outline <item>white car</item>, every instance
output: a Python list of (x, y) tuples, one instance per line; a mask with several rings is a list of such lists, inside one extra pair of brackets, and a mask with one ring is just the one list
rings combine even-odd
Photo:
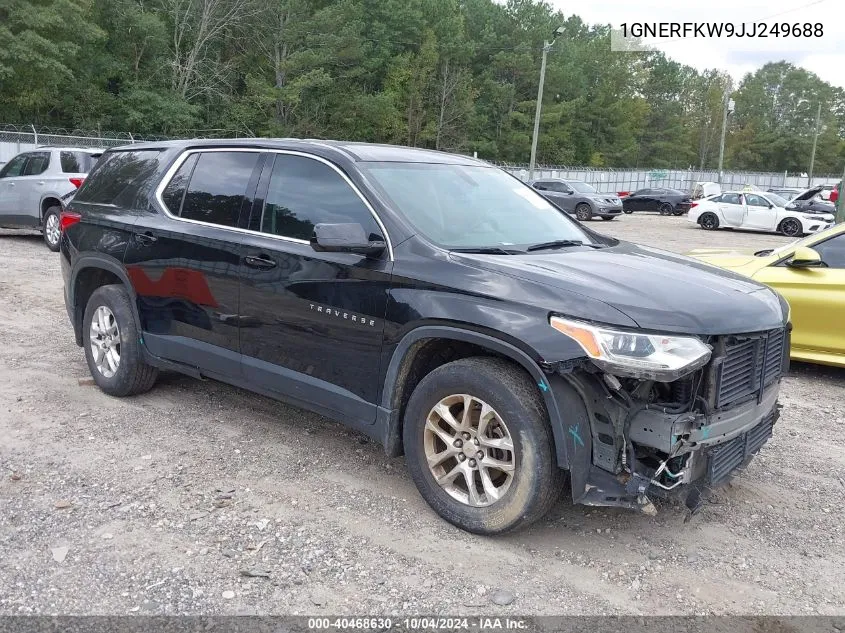
[(0, 168), (0, 228), (40, 229), (49, 248), (54, 251), (58, 251), (60, 233), (59, 216), (65, 200), (79, 187), (104, 150), (53, 147), (43, 147), (36, 150), (20, 153)]
[(797, 237), (818, 232), (831, 226), (834, 222), (833, 214), (794, 209), (794, 205), (777, 195), (769, 192), (729, 191), (697, 201), (688, 212), (688, 220), (697, 224), (707, 230), (722, 228), (734, 228), (781, 233), (788, 236)]

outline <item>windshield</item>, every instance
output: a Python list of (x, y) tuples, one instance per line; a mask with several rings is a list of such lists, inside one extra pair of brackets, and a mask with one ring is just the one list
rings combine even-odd
[(775, 205), (779, 207), (785, 207), (789, 202), (777, 194), (773, 193), (767, 193), (766, 195), (767, 199)]
[(819, 232), (806, 237), (797, 239), (777, 248), (773, 249), (767, 254), (772, 255), (783, 255), (800, 246), (812, 246), (827, 239), (827, 237), (835, 231), (839, 231), (841, 225), (832, 225), (832, 226)]
[(596, 189), (590, 185), (584, 182), (578, 181), (569, 181), (570, 186), (576, 191), (580, 193), (599, 193)]
[(455, 249), (525, 246), (556, 240), (573, 240), (590, 244), (595, 243), (578, 225), (531, 188), (498, 168), (482, 166), (389, 162), (358, 163), (394, 205), (421, 234), (441, 247)]

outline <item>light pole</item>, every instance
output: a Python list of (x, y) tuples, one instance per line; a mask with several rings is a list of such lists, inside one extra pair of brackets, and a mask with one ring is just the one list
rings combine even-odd
[(721, 186), (723, 175), (723, 163), (726, 132), (728, 115), (732, 112), (735, 106), (734, 100), (729, 98), (727, 92), (724, 101), (724, 106), (719, 155), (718, 168), (718, 182)]
[(808, 182), (807, 184), (808, 188), (812, 188), (812, 182), (814, 167), (814, 163), (816, 152), (819, 133), (821, 107), (821, 103), (819, 102), (816, 115), (813, 141), (811, 154), (811, 158), (809, 167)]
[(544, 84), (546, 70), (547, 54), (559, 36), (563, 34), (564, 30), (562, 26), (554, 30), (552, 42), (544, 41), (538, 90), (538, 94), (535, 113), (531, 150), (529, 168), (529, 179), (533, 179), (536, 160), (536, 155), (538, 140), (541, 110)]

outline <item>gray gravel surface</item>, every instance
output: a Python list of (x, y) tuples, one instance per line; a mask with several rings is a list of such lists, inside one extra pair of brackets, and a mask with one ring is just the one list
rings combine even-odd
[[(417, 495), (401, 459), (387, 459), (378, 445), (322, 417), (218, 383), (165, 374), (151, 393), (128, 399), (113, 399), (92, 386), (81, 349), (74, 344), (63, 303), (58, 255), (49, 252), (39, 238), (0, 230), (0, 614), (378, 614), (447, 613), (480, 614), (845, 614), (845, 503), (845, 370), (796, 364), (782, 386), (783, 415), (769, 444), (732, 486), (719, 491), (689, 523), (677, 506), (662, 504), (656, 517), (559, 503), (549, 517), (526, 531), (500, 538), (482, 538), (463, 533), (440, 520)], [(643, 214), (590, 224), (600, 231), (678, 252), (701, 246), (769, 247), (784, 243), (786, 238), (738, 232), (706, 233), (678, 218)]]

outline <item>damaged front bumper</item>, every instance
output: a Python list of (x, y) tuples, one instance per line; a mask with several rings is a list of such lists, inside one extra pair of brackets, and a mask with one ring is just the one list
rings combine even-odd
[(773, 427), (779, 416), (778, 394), (779, 380), (759, 390), (753, 397), (723, 410), (711, 410), (704, 401), (687, 412), (668, 410), (628, 396), (623, 400), (616, 396), (599, 373), (584, 371), (563, 371), (549, 379), (549, 384), (559, 407), (564, 426), (565, 456), (570, 473), (573, 501), (584, 505), (625, 507), (651, 514), (655, 512), (652, 498), (671, 496), (682, 498), (691, 510), (696, 510), (703, 492), (727, 482), (735, 472), (745, 466), (771, 436)]

